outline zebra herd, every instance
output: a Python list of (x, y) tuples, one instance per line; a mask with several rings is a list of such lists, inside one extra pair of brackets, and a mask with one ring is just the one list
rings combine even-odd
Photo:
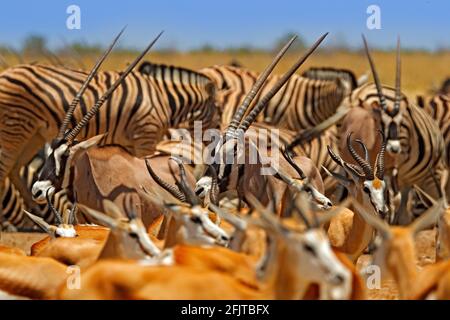
[[(389, 150), (398, 155), (391, 158), (398, 163), (392, 167), (400, 179), (396, 186), (400, 188), (417, 185), (437, 197), (439, 192), (427, 175), (432, 167), (439, 171), (447, 163), (450, 143), (447, 108), (449, 103), (448, 95), (443, 92), (422, 102), (420, 108), (409, 102), (399, 88), (358, 83), (352, 71), (330, 68), (311, 68), (299, 76), (294, 74), (283, 87), (269, 102), (257, 119), (259, 125), (280, 130), (280, 137), (290, 150), (310, 158), (319, 169), (323, 166), (330, 171), (335, 171), (336, 165), (328, 155), (327, 145), (337, 148), (343, 143), (337, 138), (349, 128), (339, 129), (349, 121), (342, 119), (311, 138), (296, 139), (303, 131), (316, 127), (336, 113), (339, 107), (353, 108), (358, 107), (374, 115), (368, 115), (386, 135)], [(225, 128), (257, 78), (256, 72), (242, 68), (224, 65), (205, 68), (197, 72), (183, 68), (143, 62), (138, 71), (131, 73), (109, 99), (92, 121), (86, 123), (79, 135), (81, 141), (108, 131), (105, 143), (121, 145), (134, 156), (142, 157), (154, 153), (157, 142), (162, 140), (168, 128), (185, 127), (191, 129), (196, 120), (202, 121), (203, 128)], [(53, 216), (50, 210), (38, 208), (31, 198), (31, 186), (36, 179), (44, 159), (44, 145), (49, 142), (63, 122), (64, 114), (85, 76), (85, 72), (43, 65), (22, 65), (5, 70), (0, 77), (1, 120), (0, 134), (1, 140), (0, 178), (4, 182), (1, 191), (3, 202), (2, 226), (21, 227), (31, 226), (21, 211), (25, 208), (32, 208), (51, 221)], [(76, 110), (71, 121), (72, 126), (88, 112), (89, 108), (120, 75), (116, 72), (107, 71), (97, 74), (80, 100), (80, 108)], [(376, 138), (368, 137), (363, 127), (356, 128), (358, 121), (349, 125), (357, 136), (364, 137), (363, 142), (376, 148)], [(273, 86), (280, 76), (270, 76), (256, 97), (256, 101)], [(335, 190), (336, 182), (321, 169), (327, 195)], [(57, 207), (67, 206), (67, 197), (61, 196)]]
[[(5, 230), (33, 230), (36, 224), (62, 224), (59, 212), (77, 212), (74, 222), (108, 221), (88, 210), (108, 211), (104, 201), (111, 201), (123, 212), (130, 211), (130, 204), (123, 201), (131, 194), (135, 216), (141, 218), (149, 229), (163, 217), (166, 204), (174, 199), (193, 207), (202, 206), (231, 219), (222, 209), (233, 206), (242, 209), (248, 207), (261, 213), (263, 206), (271, 205), (273, 213), (282, 218), (291, 218), (297, 193), (307, 195), (303, 200), (326, 211), (351, 197), (354, 210), (366, 212), (354, 215), (345, 239), (332, 244), (355, 262), (367, 249), (382, 221), (390, 225), (408, 225), (436, 208), (437, 201), (445, 203), (449, 190), (448, 175), (450, 137), (449, 116), (450, 100), (445, 84), (442, 91), (433, 97), (421, 98), (418, 106), (402, 92), (400, 42), (397, 47), (395, 87), (382, 84), (365, 38), (362, 40), (375, 83), (367, 83), (367, 79), (358, 79), (352, 71), (327, 67), (306, 69), (301, 76), (294, 73), (325, 39), (326, 33), (282, 76), (270, 74), (295, 39), (291, 39), (261, 74), (238, 66), (211, 66), (197, 71), (145, 61), (133, 71), (160, 35), (122, 72), (98, 70), (120, 36), (122, 31), (90, 72), (39, 64), (11, 67), (0, 74), (0, 198), (2, 202), (1, 227)], [(218, 129), (220, 140), (210, 152), (214, 161), (206, 163), (192, 159), (192, 149), (180, 157), (171, 157), (178, 152), (170, 140), (173, 130), (183, 129), (194, 135), (196, 123), (201, 123), (201, 130)], [(228, 243), (231, 239), (201, 214), (197, 219), (218, 244)], [(445, 259), (450, 244), (445, 241), (446, 229), (441, 222), (437, 253)], [(274, 175), (263, 175), (261, 170), (280, 153)], [(264, 131), (278, 134), (278, 141), (257, 134)], [(158, 249), (146, 242), (151, 255), (160, 254)], [(330, 238), (336, 230), (331, 222), (328, 231)], [(250, 164), (248, 156), (256, 154), (256, 162)], [(218, 161), (222, 158), (233, 159), (231, 163)], [(312, 227), (307, 218), (303, 217), (305, 225)], [(141, 168), (150, 174), (142, 177)], [(367, 216), (370, 211), (379, 221)], [(262, 142), (267, 150), (262, 153)], [(143, 182), (151, 177), (151, 183)]]

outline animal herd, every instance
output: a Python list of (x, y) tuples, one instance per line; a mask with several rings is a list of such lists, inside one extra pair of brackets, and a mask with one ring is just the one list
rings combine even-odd
[[(368, 299), (371, 290), (366, 276), (357, 265), (359, 257), (370, 255), (372, 265), (381, 269), (380, 277), (392, 276), (401, 299), (450, 299), (450, 211), (447, 203), (450, 136), (450, 94), (447, 82), (434, 96), (409, 97), (402, 91), (400, 38), (397, 43), (395, 86), (382, 83), (364, 35), (363, 44), (374, 83), (363, 76), (359, 78), (350, 70), (316, 66), (300, 74), (295, 73), (328, 36), (324, 34), (282, 75), (271, 74), (297, 37), (290, 39), (261, 73), (246, 69), (237, 64), (212, 66), (197, 70), (142, 61), (162, 32), (122, 71), (101, 71), (101, 67), (122, 34), (122, 29), (89, 72), (45, 64), (23, 64), (7, 68), (0, 75), (0, 231), (20, 237), (24, 231), (46, 233), (28, 249), (0, 244), (0, 297), (14, 299)], [(436, 258), (419, 271), (415, 237), (425, 229), (435, 231)]]

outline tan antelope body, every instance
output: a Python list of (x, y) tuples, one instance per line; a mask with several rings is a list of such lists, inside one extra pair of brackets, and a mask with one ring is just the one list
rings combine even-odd
[[(164, 208), (154, 201), (150, 202), (151, 198), (142, 198), (141, 193), (142, 187), (154, 197), (161, 197), (165, 192), (153, 179), (148, 173), (145, 160), (134, 157), (122, 148), (113, 146), (94, 147), (81, 154), (73, 164), (73, 176), (72, 189), (78, 203), (99, 211), (105, 211), (102, 205), (103, 199), (107, 199), (121, 206), (123, 202), (123, 197), (127, 194), (132, 194), (138, 215), (142, 218), (144, 225), (148, 226), (156, 219), (163, 214)], [(178, 168), (169, 160), (170, 156), (162, 155), (156, 155), (146, 159), (162, 178), (174, 184), (173, 172), (177, 173)], [(188, 170), (188, 183), (194, 186), (195, 180)], [(172, 198), (167, 193), (167, 199)]]
[[(325, 234), (319, 229), (311, 229), (303, 235), (274, 235), (274, 230), (267, 230), (271, 234), (266, 255), (256, 267), (254, 258), (222, 248), (204, 248), (184, 246), (177, 246), (172, 249), (173, 261), (164, 266), (156, 266), (141, 264), (129, 261), (103, 261), (88, 269), (82, 276), (81, 290), (68, 290), (62, 287), (61, 298), (70, 299), (84, 298), (89, 299), (248, 299), (299, 299), (305, 296), (311, 284), (318, 282), (325, 284), (328, 278), (314, 273), (321, 272), (318, 268), (308, 269), (307, 254), (302, 247), (303, 240), (311, 244), (317, 241), (327, 243)], [(344, 292), (338, 290), (335, 294), (351, 295), (351, 273), (342, 268), (337, 260), (330, 260), (328, 267), (337, 268), (332, 270), (322, 269), (326, 272), (337, 272), (336, 285), (346, 283)], [(321, 298), (333, 292), (321, 287)], [(301, 257), (306, 260), (299, 264), (291, 262)], [(329, 278), (330, 284), (335, 282), (334, 278)], [(309, 259), (316, 260), (313, 253)]]
[(414, 237), (419, 231), (434, 224), (444, 210), (444, 202), (441, 200), (436, 204), (411, 224), (406, 226), (390, 226), (384, 221), (369, 213), (356, 201), (354, 203), (360, 213), (369, 224), (376, 228), (382, 237), (382, 243), (375, 253), (374, 263), (382, 267), (382, 274), (389, 273), (394, 278), (398, 285), (401, 299), (423, 299), (428, 298), (433, 299), (446, 300), (450, 299), (450, 261), (446, 260), (438, 263), (426, 266), (420, 271), (417, 270)]

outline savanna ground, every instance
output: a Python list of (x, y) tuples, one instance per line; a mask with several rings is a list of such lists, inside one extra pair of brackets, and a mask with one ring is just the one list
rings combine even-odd
[[(402, 88), (404, 92), (412, 97), (417, 94), (423, 94), (439, 87), (443, 80), (450, 76), (450, 51), (431, 52), (421, 51), (411, 51), (403, 50), (402, 55)], [(249, 52), (230, 52), (226, 51), (196, 52), (161, 52), (155, 51), (148, 54), (145, 59), (155, 62), (190, 68), (196, 70), (217, 64), (228, 64), (233, 60), (238, 62), (243, 66), (252, 70), (260, 71), (273, 59), (273, 53), (261, 51)], [(350, 69), (358, 76), (369, 72), (369, 66), (363, 51), (334, 51), (323, 50), (314, 53), (306, 63), (301, 68), (299, 72), (313, 66), (325, 66)], [(88, 69), (93, 65), (100, 54), (100, 52), (86, 54), (72, 53), (49, 56), (25, 56), (20, 58), (12, 54), (4, 54), (2, 64), (12, 66), (17, 64), (21, 61), (26, 62), (41, 62), (46, 63), (59, 61), (72, 68), (83, 68)], [(395, 77), (395, 51), (373, 51), (373, 55), (382, 83), (394, 85)], [(114, 53), (105, 61), (103, 69), (112, 70), (122, 69), (135, 58), (137, 52), (122, 51)], [(283, 73), (303, 52), (294, 53), (287, 54), (273, 73)]]
[[(402, 56), (402, 90), (415, 102), (415, 94), (426, 94), (438, 88), (444, 79), (450, 76), (450, 52), (446, 51), (435, 53), (416, 51), (403, 51)], [(265, 52), (249, 53), (207, 52), (192, 52), (188, 53), (172, 52), (152, 52), (145, 58), (154, 62), (180, 66), (196, 70), (217, 64), (228, 64), (233, 60), (250, 69), (260, 71), (270, 62), (273, 54)], [(337, 51), (331, 52), (323, 51), (314, 54), (300, 70), (304, 70), (312, 66), (330, 66), (338, 68), (346, 68), (352, 70), (358, 76), (369, 72), (369, 67), (363, 52), (343, 52)], [(12, 66), (22, 62), (38, 62), (46, 63), (59, 61), (63, 62), (67, 67), (89, 69), (94, 63), (99, 54), (74, 55), (64, 55), (53, 57), (46, 56), (34, 57), (19, 57), (11, 54), (3, 55), (2, 64)], [(435, 261), (435, 231), (422, 231), (417, 237), (417, 263), (418, 269)], [(373, 55), (382, 83), (393, 85), (395, 80), (395, 52), (374, 51)], [(43, 234), (10, 234), (2, 233), (0, 237), (0, 243), (3, 244), (16, 246), (28, 251), (32, 243), (42, 238)], [(380, 289), (368, 290), (369, 299), (398, 299), (398, 293), (397, 288), (393, 280), (383, 280)], [(103, 69), (112, 70), (122, 69), (137, 55), (134, 53), (113, 53), (104, 63)], [(296, 54), (288, 54), (280, 63), (274, 73), (281, 73), (285, 71), (301, 53)], [(358, 266), (360, 270), (370, 262), (370, 256), (364, 255), (358, 260)]]

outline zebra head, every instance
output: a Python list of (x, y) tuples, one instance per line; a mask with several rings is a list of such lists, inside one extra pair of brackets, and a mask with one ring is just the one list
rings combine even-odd
[(351, 155), (358, 165), (356, 165), (346, 162), (339, 156), (334, 153), (329, 145), (328, 152), (333, 161), (343, 168), (350, 178), (334, 172), (330, 172), (323, 167), (327, 173), (335, 178), (346, 187), (353, 196), (359, 199), (368, 207), (372, 207), (380, 216), (384, 217), (388, 212), (388, 208), (386, 204), (386, 184), (384, 180), (384, 156), (386, 148), (386, 140), (382, 131), (380, 131), (383, 142), (380, 150), (377, 156), (374, 171), (369, 161), (369, 156), (367, 148), (361, 140), (355, 140), (361, 147), (364, 151), (364, 157), (361, 157), (352, 146), (351, 137), (352, 133), (348, 134), (347, 139), (347, 147)]
[(365, 37), (363, 35), (363, 40), (367, 57), (368, 58), (371, 70), (375, 83), (380, 104), (383, 112), (381, 117), (382, 125), (386, 137), (387, 145), (386, 150), (393, 154), (399, 154), (401, 151), (401, 147), (399, 131), (401, 127), (403, 108), (400, 108), (401, 101), (405, 99), (401, 92), (401, 70), (400, 47), (400, 38), (398, 38), (397, 43), (396, 68), (395, 98), (393, 106), (389, 106), (387, 105), (385, 96), (383, 95), (382, 86), (368, 47)]
[(113, 41), (109, 47), (98, 60), (72, 101), (68, 108), (64, 119), (60, 128), (57, 136), (52, 142), (47, 150), (48, 155), (45, 162), (41, 173), (32, 188), (32, 196), (35, 201), (39, 203), (44, 203), (48, 197), (68, 186), (68, 177), (70, 174), (70, 160), (79, 150), (86, 149), (87, 146), (93, 146), (92, 142), (99, 142), (103, 136), (97, 136), (90, 142), (77, 144), (74, 140), (90, 120), (93, 117), (97, 114), (100, 108), (130, 73), (160, 37), (162, 32), (150, 43), (147, 47), (126, 69), (106, 92), (97, 100), (95, 104), (76, 125), (73, 129), (67, 130), (69, 124), (73, 118), (74, 112), (89, 84), (96, 74), (101, 65), (111, 51), (124, 30), (123, 28)]

